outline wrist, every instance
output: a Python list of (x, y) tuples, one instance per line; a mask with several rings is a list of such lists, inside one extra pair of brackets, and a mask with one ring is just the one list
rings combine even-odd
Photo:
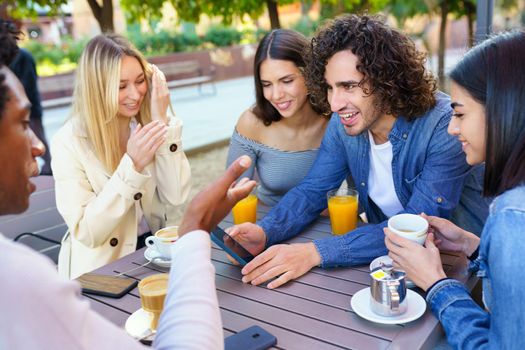
[(314, 243), (310, 242), (311, 243), (305, 243), (308, 251), (308, 257), (309, 265), (312, 267), (321, 265), (321, 257)]
[(420, 287), (426, 292), (433, 286), (438, 282), (442, 280), (448, 278), (442, 269), (440, 269), (433, 274), (429, 274), (427, 279), (424, 281)]
[(467, 231), (464, 231), (463, 253), (468, 257), (472, 255), (477, 249), (479, 245), (480, 239), (480, 238), (475, 235), (474, 234)]
[(152, 120), (156, 120), (164, 124), (164, 125), (168, 125), (168, 118), (166, 114), (162, 115), (152, 115)]
[(132, 160), (134, 170), (139, 173), (142, 173), (144, 169), (144, 167), (140, 166), (134, 161)]

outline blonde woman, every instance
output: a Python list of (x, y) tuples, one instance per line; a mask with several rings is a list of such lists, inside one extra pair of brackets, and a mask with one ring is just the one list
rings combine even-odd
[(182, 124), (178, 119), (168, 116), (169, 95), (164, 76), (157, 68), (148, 64), (143, 57), (125, 38), (115, 35), (99, 35), (88, 43), (80, 59), (73, 98), (72, 116), (53, 138), (51, 147), (52, 165), (55, 181), (57, 207), (68, 226), (69, 232), (63, 237), (59, 260), (59, 273), (72, 279), (134, 251), (147, 234), (173, 223), (173, 210), (188, 197), (190, 186), (190, 167), (181, 145)]

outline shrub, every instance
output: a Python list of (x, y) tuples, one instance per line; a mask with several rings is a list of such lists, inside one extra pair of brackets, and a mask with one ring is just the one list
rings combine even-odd
[(237, 44), (241, 41), (242, 35), (240, 32), (233, 28), (221, 26), (212, 26), (204, 36), (204, 41), (209, 42), (219, 47), (229, 46)]
[(292, 25), (292, 29), (293, 29), (301, 33), (307, 37), (311, 37), (315, 32), (319, 25), (319, 23), (320, 22), (311, 20), (309, 17), (302, 17), (299, 21)]

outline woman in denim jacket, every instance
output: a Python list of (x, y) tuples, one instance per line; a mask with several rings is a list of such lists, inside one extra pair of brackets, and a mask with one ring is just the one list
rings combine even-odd
[[(452, 106), (455, 112), (448, 129), (449, 133), (458, 137), (461, 142), (469, 164), (473, 165), (485, 162), (484, 196), (495, 197), (480, 239), (443, 218), (427, 217), (433, 229), (423, 247), (400, 237), (385, 229), (385, 243), (396, 266), (402, 268), (413, 281), (427, 292), (427, 300), (433, 312), (443, 325), (450, 345), (459, 349), (525, 349), (525, 328), (522, 322), (525, 315), (525, 86), (522, 81), (525, 76), (525, 31), (502, 34), (488, 40), (471, 50), (456, 67), (451, 74), (452, 84), (451, 88)], [(455, 280), (446, 278), (437, 248), (463, 252), (472, 259), (477, 255), (477, 259), (471, 264), (483, 281), (483, 295), (485, 310), (481, 309), (472, 299), (463, 285)]]

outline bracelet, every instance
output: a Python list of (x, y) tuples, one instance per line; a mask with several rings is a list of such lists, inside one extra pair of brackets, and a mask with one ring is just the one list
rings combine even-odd
[(478, 246), (474, 252), (470, 255), (467, 258), (472, 261), (477, 259), (477, 258), (479, 254), (479, 244)]
[(448, 277), (444, 277), (446, 278), (442, 278), (433, 283), (426, 291), (427, 294), (439, 283), (442, 281), (449, 279), (452, 279)]

